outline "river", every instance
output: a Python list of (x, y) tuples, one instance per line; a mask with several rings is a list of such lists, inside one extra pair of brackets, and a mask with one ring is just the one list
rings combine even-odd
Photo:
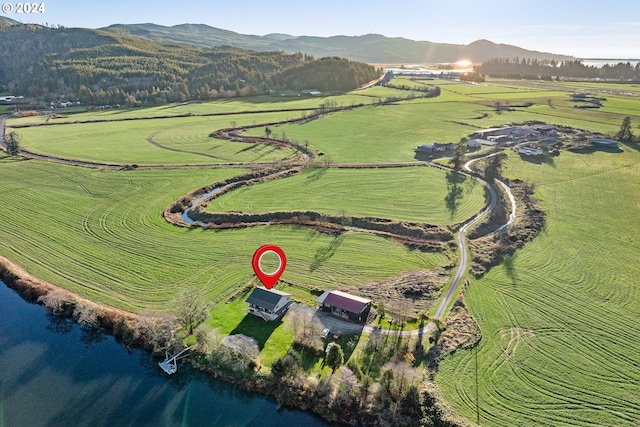
[(310, 414), (279, 408), (274, 401), (262, 395), (246, 393), (227, 383), (207, 377), (184, 364), (180, 364), (178, 373), (170, 377), (162, 372), (153, 358), (146, 352), (139, 350), (128, 351), (110, 336), (86, 333), (71, 321), (50, 315), (45, 308), (25, 301), (0, 281), (0, 427), (27, 426), (245, 426), (322, 426), (328, 425)]

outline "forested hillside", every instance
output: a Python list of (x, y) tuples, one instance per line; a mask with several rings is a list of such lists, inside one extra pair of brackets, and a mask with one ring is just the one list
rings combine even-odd
[(302, 90), (310, 87), (321, 91), (340, 90), (348, 90), (375, 79), (379, 76), (379, 72), (371, 66), (360, 62), (355, 62), (344, 58), (332, 57), (326, 57), (288, 69), (277, 75), (274, 79), (275, 84), (281, 86), (287, 86), (296, 90)]
[[(352, 89), (376, 76), (376, 70), (368, 65), (344, 60), (318, 61), (309, 55), (278, 52), (256, 52), (226, 46), (206, 49), (173, 42), (157, 42), (145, 38), (89, 29), (50, 28), (36, 25), (14, 25), (0, 27), (0, 44), (4, 48), (0, 59), (0, 88), (13, 94), (46, 100), (61, 98), (95, 105), (110, 104), (142, 105), (200, 99), (266, 94), (269, 90), (296, 89), (318, 89), (316, 82), (322, 82), (322, 90), (328, 91)], [(286, 70), (303, 67), (305, 74), (294, 73), (295, 84), (290, 83)]]

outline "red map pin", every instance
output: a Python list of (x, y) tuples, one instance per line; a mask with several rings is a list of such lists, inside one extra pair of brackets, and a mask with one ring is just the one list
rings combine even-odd
[[(255, 273), (264, 286), (268, 289), (271, 289), (277, 282), (280, 278), (286, 266), (286, 257), (283, 250), (279, 247), (275, 245), (264, 245), (257, 249), (253, 256), (252, 265)], [(262, 257), (268, 253), (274, 253), (278, 258), (278, 266), (274, 273), (267, 273), (262, 270), (261, 265)]]

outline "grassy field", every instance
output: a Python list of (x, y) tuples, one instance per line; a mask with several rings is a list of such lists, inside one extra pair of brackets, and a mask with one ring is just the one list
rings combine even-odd
[[(472, 281), (466, 298), (470, 309), (479, 318), (484, 337), (479, 347), (477, 381), (481, 425), (587, 425), (631, 426), (640, 424), (640, 329), (636, 326), (640, 315), (640, 295), (638, 255), (640, 251), (640, 220), (638, 195), (640, 191), (640, 153), (629, 148), (623, 153), (563, 154), (551, 165), (526, 163), (512, 154), (505, 174), (537, 183), (536, 194), (548, 214), (545, 232), (481, 280)], [(476, 351), (464, 351), (444, 361), (437, 377), (439, 385), (456, 410), (470, 419), (476, 420)]]
[[(579, 155), (564, 151), (551, 162), (535, 164), (510, 153), (504, 174), (533, 183), (548, 218), (543, 233), (481, 279), (472, 280), (466, 295), (467, 306), (479, 321), (484, 336), (477, 351), (459, 351), (441, 363), (436, 382), (456, 412), (483, 425), (611, 425), (640, 425), (640, 286), (637, 279), (640, 275), (640, 149), (625, 146), (622, 153), (600, 152)], [(185, 288), (201, 289), (209, 300), (224, 301), (252, 277), (251, 255), (263, 243), (276, 243), (284, 249), (289, 260), (282, 279), (324, 287), (357, 286), (414, 270), (435, 268), (451, 262), (443, 255), (409, 250), (393, 241), (362, 233), (327, 236), (302, 227), (279, 226), (220, 231), (176, 228), (163, 221), (161, 211), (191, 190), (246, 171), (202, 168), (198, 169), (110, 171), (18, 160), (0, 156), (3, 206), (0, 218), (0, 252), (36, 276), (95, 300), (136, 312), (145, 308), (169, 309), (171, 300)], [(442, 96), (336, 113), (305, 123), (273, 128), (274, 135), (304, 141), (332, 162), (370, 163), (414, 160), (414, 147), (424, 143), (457, 141), (474, 130), (511, 122), (538, 120), (612, 134), (628, 114), (636, 131), (640, 116), (637, 98), (623, 93), (640, 94), (638, 86), (618, 84), (492, 80), (480, 85), (435, 80), (427, 82), (442, 87)], [(483, 205), (482, 188), (465, 181), (457, 190), (440, 170), (413, 167), (394, 169), (310, 169), (297, 176), (247, 187), (221, 197), (210, 209), (254, 211), (305, 209), (448, 224), (466, 218)], [(18, 130), (26, 148), (55, 155), (102, 162), (149, 164), (184, 164), (269, 162), (291, 155), (286, 151), (209, 139), (208, 134), (218, 128), (299, 117), (298, 112), (181, 118), (38, 127)], [(154, 116), (158, 115), (314, 107), (333, 98), (261, 99), (175, 105), (137, 110), (84, 113), (57, 120)], [(240, 330), (263, 334), (244, 317), (243, 300), (219, 304), (208, 323), (226, 333)], [(290, 345), (293, 334), (285, 322), (263, 337), (262, 363), (268, 364)], [(388, 88), (373, 88), (335, 98), (336, 105), (347, 105), (411, 93)], [(608, 98), (601, 109), (577, 109), (569, 96), (579, 90)], [(534, 105), (496, 114), (494, 102)], [(310, 304), (314, 299), (300, 288), (289, 286), (292, 294)], [(12, 119), (8, 124), (46, 119)], [(260, 127), (251, 133), (262, 135)]]
[[(47, 115), (11, 119), (11, 123), (23, 125), (44, 123), (48, 120), (52, 123), (71, 123), (81, 121), (110, 120), (114, 121), (135, 118), (145, 118), (190, 115), (205, 115), (252, 112), (261, 114), (266, 110), (305, 108), (313, 109), (328, 101), (338, 106), (349, 106), (355, 104), (376, 102), (378, 97), (368, 89), (343, 95), (310, 97), (288, 96), (259, 97), (251, 98), (232, 98), (208, 102), (187, 102), (170, 104), (154, 107), (126, 109), (122, 108), (96, 109), (89, 111), (72, 113), (67, 109), (61, 109), (55, 110), (55, 116), (51, 118)], [(234, 120), (234, 115), (230, 115), (228, 120)]]
[(162, 210), (179, 197), (199, 187), (242, 172), (237, 170), (103, 171), (30, 161), (22, 162), (4, 158), (0, 163), (3, 182), (3, 212), (0, 230), (0, 253), (23, 266), (35, 276), (69, 289), (91, 299), (133, 311), (148, 307), (168, 309), (170, 300), (186, 287), (204, 289), (207, 299), (214, 299), (236, 288), (251, 274), (251, 255), (263, 243), (277, 243), (286, 251), (289, 262), (283, 278), (320, 286), (333, 286), (338, 283), (354, 286), (394, 276), (404, 271), (433, 267), (448, 262), (443, 255), (411, 251), (397, 243), (370, 235), (354, 233), (335, 238), (295, 227), (263, 227), (223, 231), (188, 230), (170, 225), (161, 217)]
[[(367, 107), (332, 115), (303, 124), (286, 125), (278, 128), (275, 133), (285, 132), (288, 137), (301, 141), (308, 140), (310, 147), (327, 155), (334, 162), (357, 162), (414, 161), (416, 146), (425, 143), (457, 141), (466, 134), (473, 131), (475, 127), (452, 123), (450, 118), (471, 118), (479, 115), (474, 112), (477, 106), (463, 103), (459, 104), (451, 103), (444, 104), (421, 99), (397, 105)], [(260, 130), (254, 130), (251, 134), (260, 134)]]
[(250, 144), (220, 140), (209, 137), (210, 133), (221, 128), (230, 127), (232, 121), (239, 125), (250, 125), (255, 123), (276, 121), (300, 117), (300, 113), (282, 112), (280, 113), (266, 113), (260, 116), (252, 115), (178, 118), (102, 123), (72, 124), (56, 126), (42, 126), (17, 129), (23, 147), (38, 153), (73, 159), (105, 163), (149, 165), (158, 164), (195, 164), (269, 162), (292, 156), (292, 151), (278, 149), (261, 144)]
[(462, 221), (476, 214), (484, 205), (484, 188), (475, 181), (465, 177), (456, 179), (438, 168), (410, 167), (402, 168), (373, 170), (369, 169), (307, 169), (303, 173), (287, 179), (272, 181), (239, 189), (214, 200), (207, 208), (211, 211), (227, 211), (262, 212), (311, 209), (334, 215), (369, 216), (445, 225)]

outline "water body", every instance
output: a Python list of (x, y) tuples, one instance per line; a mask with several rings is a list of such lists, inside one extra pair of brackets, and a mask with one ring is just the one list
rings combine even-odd
[(52, 316), (43, 307), (26, 302), (0, 281), (0, 427), (31, 426), (230, 426), (327, 426), (327, 424), (307, 413), (277, 408), (276, 403), (264, 396), (242, 392), (231, 385), (207, 377), (181, 363), (178, 373), (170, 377), (163, 373), (149, 354), (139, 350), (129, 352), (110, 336), (89, 334), (68, 320)]

